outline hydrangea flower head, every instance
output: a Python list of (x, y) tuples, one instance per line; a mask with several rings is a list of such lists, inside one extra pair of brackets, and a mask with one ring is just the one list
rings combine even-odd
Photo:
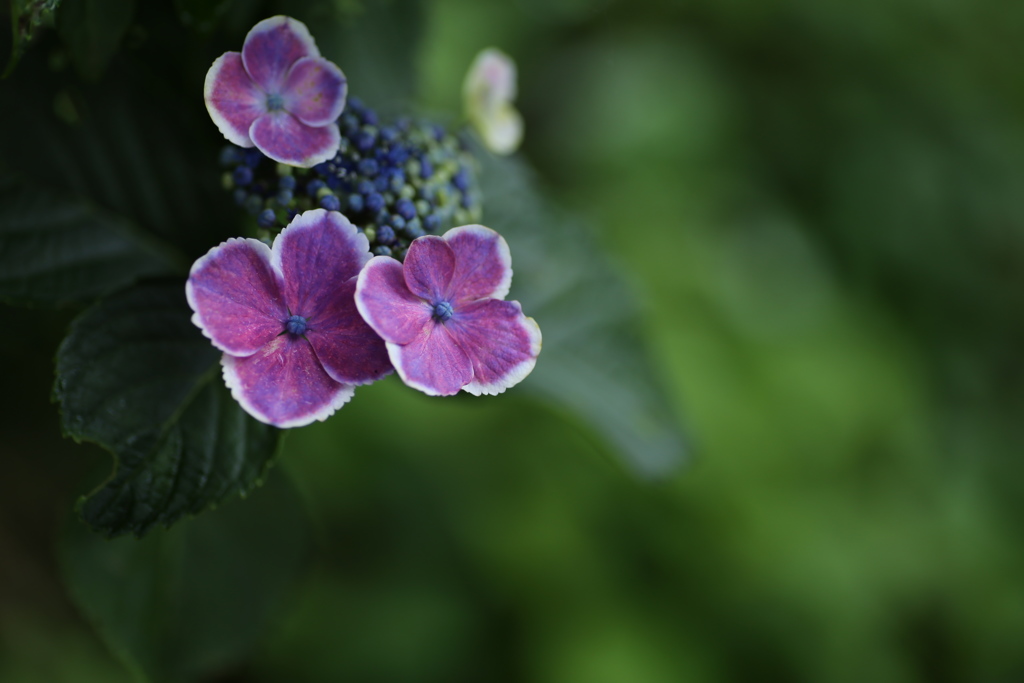
[(365, 321), (386, 341), (390, 359), (405, 384), (431, 395), (453, 395), (462, 389), (474, 395), (497, 394), (518, 383), (532, 371), (541, 348), (541, 332), (535, 321), (524, 315), (518, 302), (503, 300), (509, 290), (512, 274), (509, 247), (499, 233), (478, 224), (451, 229), (442, 236), (424, 236), (411, 243), (404, 264), (385, 256), (374, 257), (359, 275), (356, 290), (356, 304)]
[(477, 177), (478, 166), (464, 139), (436, 124), (407, 117), (385, 120), (356, 97), (349, 97), (339, 122), (342, 138), (337, 156), (304, 172), (292, 173), (290, 168), (269, 162), (257, 149), (243, 150), (233, 145), (223, 148), (220, 160), (225, 170), (221, 182), (232, 192), (235, 202), (255, 217), (260, 227), (274, 233), (285, 226), (295, 213), (317, 207), (340, 211), (368, 237), (372, 253), (402, 260), (411, 241), (425, 234), (440, 234), (454, 226), (479, 222), (482, 211), (482, 198)]
[(261, 421), (281, 428), (296, 427), (327, 418), (353, 396), (354, 386), (373, 382), (392, 371), (384, 343), (361, 318), (354, 303), (356, 276), (371, 257), (367, 240), (342, 214), (319, 209), (299, 214), (277, 237), (271, 247), (256, 239), (232, 238), (216, 247), (194, 263), (185, 290), (195, 323), (222, 352), (223, 377), (233, 396), (249, 414)]
[(470, 121), (480, 134), (485, 145), (496, 154), (510, 154), (518, 148), (523, 136), (523, 122), (521, 114), (511, 105), (516, 96), (517, 80), (515, 63), (508, 55), (494, 48), (487, 48), (479, 53), (470, 67), (463, 85), (464, 108)]
[(281, 163), (308, 168), (333, 158), (338, 150), (341, 136), (336, 121), (344, 108), (347, 91), (346, 78), (338, 67), (321, 56), (306, 26), (293, 18), (276, 16), (257, 23), (247, 35), (241, 52), (227, 52), (214, 62), (207, 74), (204, 95), (208, 111), (223, 135), (231, 142), (242, 147), (255, 147), (267, 156)]

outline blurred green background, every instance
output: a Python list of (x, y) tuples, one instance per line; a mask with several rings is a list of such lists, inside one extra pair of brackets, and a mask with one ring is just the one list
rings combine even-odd
[[(644, 334), (694, 447), (690, 465), (662, 482), (635, 481), (585, 425), (512, 391), (488, 400), (426, 398), (391, 379), (370, 387), (330, 421), (291, 433), (279, 468), (294, 480), (308, 507), (316, 542), (311, 571), (280, 604), (278, 616), (249, 658), (205, 679), (224, 683), (298, 681), (625, 683), (750, 681), (1009, 682), (1024, 679), (1024, 203), (1024, 4), (995, 0), (678, 0), (516, 0), (512, 2), (441, 0), (429, 4), (419, 64), (421, 103), (426, 110), (457, 116), (462, 76), (478, 49), (496, 45), (518, 60), (525, 149), (553, 200), (587, 218), (644, 303)], [(60, 441), (56, 410), (47, 401), (52, 355), (70, 315), (5, 309), (0, 526), (0, 682), (28, 683), (132, 680), (64, 595), (54, 543), (88, 474), (109, 461), (98, 449)]]

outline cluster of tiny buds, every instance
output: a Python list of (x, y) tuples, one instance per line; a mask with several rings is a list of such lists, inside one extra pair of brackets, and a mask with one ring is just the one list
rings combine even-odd
[(352, 97), (338, 122), (342, 135), (339, 153), (332, 159), (307, 170), (274, 163), (254, 148), (224, 147), (219, 161), (224, 168), (223, 186), (234, 194), (235, 201), (257, 219), (258, 236), (268, 241), (298, 213), (315, 207), (341, 212), (368, 237), (373, 254), (393, 256), (402, 260), (411, 241), (425, 234), (438, 234), (450, 227), (479, 222), (482, 210), (473, 157), (458, 138), (437, 125), (401, 119), (392, 124), (380, 125), (376, 112)]

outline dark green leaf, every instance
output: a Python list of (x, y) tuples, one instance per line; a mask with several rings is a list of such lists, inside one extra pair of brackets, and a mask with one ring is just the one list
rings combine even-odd
[(194, 680), (221, 671), (245, 658), (280, 612), (296, 582), (305, 574), (312, 551), (312, 532), (300, 498), (284, 474), (277, 471), (244, 505), (231, 504), (168, 530), (157, 530), (140, 540), (129, 538), (106, 540), (75, 521), (69, 524), (60, 543), (62, 574), (73, 599), (111, 647), (131, 669), (155, 681)]
[(67, 48), (75, 67), (84, 78), (91, 80), (99, 79), (116, 52), (133, 18), (135, 7), (134, 0), (64, 0), (61, 11), (57, 17), (57, 30)]
[(405, 112), (415, 96), (416, 76), (415, 61), (419, 48), (421, 30), (426, 22), (421, 0), (368, 0), (364, 2), (347, 2), (340, 0), (330, 3), (308, 0), (297, 4), (292, 2), (279, 4), (281, 10), (307, 23), (311, 30), (323, 55), (337, 64), (347, 76), (350, 95), (357, 96), (376, 108), (383, 116), (392, 116)]
[(29, 45), (36, 36), (39, 29), (46, 24), (52, 23), (54, 13), (60, 4), (62, 0), (11, 0), (12, 48), (8, 64), (2, 76), (4, 79), (11, 74)]
[(222, 382), (217, 352), (191, 322), (182, 280), (164, 283), (140, 285), (103, 300), (76, 319), (58, 352), (55, 396), (62, 404), (62, 426), (69, 436), (103, 445), (117, 456), (116, 469), (111, 479), (80, 503), (81, 517), (94, 528), (110, 536), (132, 532), (140, 536), (157, 523), (169, 525), (186, 514), (196, 514), (234, 494), (244, 495), (257, 485), (278, 448), (281, 431), (251, 419), (232, 398)]
[(0, 298), (15, 304), (56, 305), (85, 301), (127, 285), (142, 276), (173, 273), (176, 265), (145, 238), (140, 236), (125, 222), (103, 213), (83, 202), (67, 199), (51, 193), (27, 188), (12, 187), (0, 190)]
[(499, 158), (481, 151), (484, 166), (481, 179), (485, 211), (484, 222), (504, 235), (512, 248), (514, 277), (510, 298), (520, 300), (526, 313), (537, 320), (543, 333), (543, 349), (534, 372), (522, 386), (583, 417), (618, 449), (630, 467), (641, 476), (655, 476), (667, 473), (684, 459), (685, 447), (679, 426), (642, 340), (639, 310), (635, 299), (585, 227), (556, 213), (539, 196), (530, 170), (517, 159)]
[(0, 156), (26, 184), (49, 188), (81, 197), (182, 249), (190, 257), (198, 256), (222, 240), (241, 233), (240, 213), (220, 186), (216, 154), (223, 140), (212, 124), (203, 104), (201, 79), (194, 83), (193, 98), (182, 98), (154, 78), (152, 72), (127, 64), (117, 65), (110, 77), (97, 84), (83, 84), (50, 72), (38, 59), (29, 59), (0, 91)]

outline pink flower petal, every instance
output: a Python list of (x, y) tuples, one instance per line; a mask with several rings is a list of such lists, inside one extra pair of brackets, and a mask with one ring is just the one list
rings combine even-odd
[(337, 124), (320, 127), (311, 127), (304, 124), (286, 111), (280, 110), (261, 115), (252, 125), (249, 131), (249, 136), (257, 148), (267, 156), (281, 163), (307, 168), (331, 159), (336, 155), (340, 144), (340, 134)]
[(359, 232), (342, 213), (316, 209), (295, 216), (289, 225), (276, 237), (273, 248), (272, 263), (283, 276), (285, 301), (291, 314), (300, 315), (309, 319), (315, 318), (320, 312), (330, 307), (339, 287), (359, 274), (360, 270), (372, 257), (366, 236)]
[(281, 94), (285, 109), (302, 122), (310, 126), (324, 126), (336, 121), (344, 108), (347, 91), (346, 78), (339, 68), (331, 62), (321, 57), (305, 57), (297, 61), (290, 69)]
[(431, 322), (422, 328), (419, 335), (410, 343), (403, 345), (388, 343), (387, 348), (393, 364), (404, 383), (429, 395), (453, 395), (473, 379), (473, 366), (469, 357), (455, 342), (444, 325)]
[(249, 136), (249, 130), (255, 120), (267, 111), (266, 104), (266, 93), (255, 84), (243, 66), (241, 54), (237, 52), (228, 52), (217, 59), (207, 73), (204, 88), (204, 97), (208, 111), (221, 133), (232, 143), (244, 147), (252, 147), (253, 143)]
[(467, 225), (449, 230), (443, 237), (455, 254), (456, 264), (455, 274), (449, 285), (449, 300), (455, 303), (487, 298), (503, 299), (508, 293), (512, 279), (511, 258), (508, 243), (495, 231), (482, 225)]
[(356, 385), (366, 384), (380, 379), (391, 372), (392, 368), (384, 341), (361, 318), (354, 301), (357, 278), (353, 278), (338, 287), (329, 305), (307, 321), (309, 325), (305, 335), (328, 374), (334, 379), (342, 383)]
[(411, 292), (433, 304), (447, 299), (450, 283), (455, 273), (456, 265), (455, 254), (443, 238), (436, 236), (424, 236), (414, 240), (408, 250), (404, 263), (404, 276), (406, 284)]
[(280, 276), (271, 265), (271, 250), (259, 240), (232, 238), (211, 250), (193, 264), (186, 286), (186, 297), (194, 313), (192, 320), (218, 349), (237, 356), (250, 356), (284, 330), (284, 321), (287, 317)]
[(241, 358), (226, 354), (222, 358), (224, 380), (233, 396), (248, 413), (262, 422), (281, 428), (299, 427), (327, 418), (350, 399), (354, 392), (353, 387), (336, 382), (324, 370), (308, 342), (303, 338), (283, 333), (250, 357)]
[(242, 57), (246, 70), (255, 82), (268, 92), (279, 93), (292, 66), (299, 59), (309, 56), (316, 57), (320, 55), (314, 41), (305, 24), (289, 17), (275, 16), (259, 22), (249, 31), (243, 44)]
[(524, 315), (518, 302), (488, 299), (470, 303), (456, 309), (455, 314), (446, 324), (451, 335), (472, 361), (474, 377), (465, 387), (466, 391), (475, 395), (486, 394), (498, 394), (521, 381), (532, 371), (541, 348), (541, 332), (535, 321)]
[(405, 282), (402, 264), (388, 256), (376, 256), (366, 265), (358, 277), (355, 300), (360, 315), (385, 341), (402, 344), (411, 342), (431, 320), (432, 310), (428, 303), (410, 292)]

